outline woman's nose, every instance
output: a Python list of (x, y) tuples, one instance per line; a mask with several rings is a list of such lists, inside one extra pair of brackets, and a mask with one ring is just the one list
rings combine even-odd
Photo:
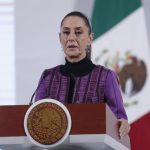
[(76, 39), (76, 35), (74, 33), (70, 33), (68, 36), (68, 40), (75, 40)]

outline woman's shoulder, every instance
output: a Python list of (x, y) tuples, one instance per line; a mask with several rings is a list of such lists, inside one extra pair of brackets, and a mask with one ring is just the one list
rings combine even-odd
[(107, 72), (107, 73), (112, 71), (112, 70), (102, 65), (98, 65), (100, 64), (96, 65), (95, 69), (97, 70), (101, 70), (103, 72)]
[(106, 72), (111, 74), (115, 74), (117, 73), (113, 70), (109, 68), (102, 65), (98, 65), (100, 64), (96, 65), (96, 69), (98, 69)]
[(100, 78), (105, 78), (103, 80), (110, 78), (118, 78), (117, 75), (117, 73), (113, 70), (102, 65), (96, 65), (95, 70), (100, 73), (98, 74), (102, 77)]
[(60, 65), (50, 68), (46, 69), (42, 72), (42, 77), (45, 78), (48, 76), (49, 76), (59, 70), (60, 66)]

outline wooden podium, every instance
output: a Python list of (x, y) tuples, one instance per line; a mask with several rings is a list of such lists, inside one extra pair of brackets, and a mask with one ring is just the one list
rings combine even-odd
[[(122, 139), (119, 138), (118, 133), (118, 127), (119, 125), (114, 115), (111, 111), (106, 104), (67, 104), (69, 105), (65, 105), (68, 109), (70, 113), (72, 120), (72, 126), (70, 134), (66, 141), (63, 143), (62, 147), (69, 145), (69, 147), (77, 147), (86, 150), (97, 150), (101, 149), (110, 150), (116, 149), (114, 150), (129, 150), (130, 148), (130, 141), (129, 136), (126, 136)], [(21, 149), (25, 149), (26, 145), (34, 146), (30, 142), (26, 136), (23, 123), (24, 123), (24, 117), (26, 112), (29, 107), (29, 105), (16, 105), (14, 106), (0, 106), (0, 148), (7, 147), (15, 145), (16, 146), (25, 147)], [(78, 148), (69, 148), (71, 149), (63, 148), (68, 150), (73, 150)], [(62, 148), (58, 148), (59, 149), (64, 149)]]

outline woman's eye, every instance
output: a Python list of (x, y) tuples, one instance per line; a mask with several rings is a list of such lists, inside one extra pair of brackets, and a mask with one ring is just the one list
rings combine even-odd
[(63, 34), (69, 34), (71, 32), (67, 31), (63, 31)]
[(83, 34), (81, 33), (83, 32), (79, 31), (74, 33), (78, 34), (76, 35)]

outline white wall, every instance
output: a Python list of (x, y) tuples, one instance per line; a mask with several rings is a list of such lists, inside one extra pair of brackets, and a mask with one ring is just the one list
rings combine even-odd
[(37, 85), (40, 76), (42, 72), (45, 68), (49, 68), (54, 66), (58, 64), (63, 61), (62, 59), (63, 52), (62, 54), (61, 48), (59, 43), (59, 39), (58, 35), (59, 31), (60, 20), (64, 15), (72, 10), (72, 5), (74, 1), (66, 0), (27, 0), (16, 0), (16, 94), (17, 104), (26, 104), (29, 100)]

